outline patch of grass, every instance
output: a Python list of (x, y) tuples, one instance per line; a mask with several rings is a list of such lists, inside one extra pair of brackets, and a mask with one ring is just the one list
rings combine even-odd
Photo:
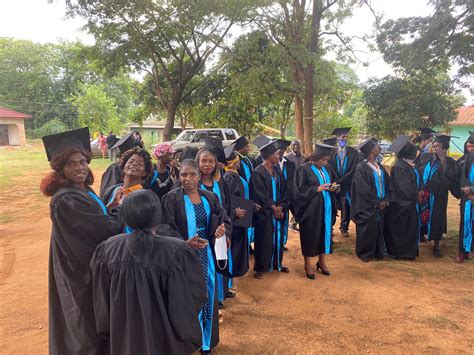
[(425, 320), (427, 323), (439, 329), (461, 330), (463, 329), (453, 321), (445, 317), (441, 316), (436, 316), (438, 317), (426, 317)]
[(15, 221), (15, 218), (9, 215), (0, 215), (0, 224), (4, 224), (11, 223)]
[(335, 244), (333, 244), (333, 252), (336, 254), (350, 255), (354, 255), (354, 252), (352, 247), (347, 245)]

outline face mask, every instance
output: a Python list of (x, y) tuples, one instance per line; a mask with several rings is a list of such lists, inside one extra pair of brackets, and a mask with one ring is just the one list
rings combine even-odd
[(227, 261), (228, 257), (227, 256), (227, 246), (226, 237), (225, 235), (220, 238), (216, 238), (215, 242), (214, 247), (215, 254), (218, 261)]
[(348, 143), (344, 140), (340, 140), (339, 143), (339, 147), (344, 148), (347, 144)]

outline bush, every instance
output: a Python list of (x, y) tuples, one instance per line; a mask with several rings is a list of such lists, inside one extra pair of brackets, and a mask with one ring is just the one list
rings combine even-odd
[(47, 122), (39, 128), (37, 129), (31, 130), (27, 130), (26, 132), (27, 138), (33, 139), (42, 137), (48, 135), (60, 133), (65, 131), (68, 130), (67, 126), (62, 122), (58, 119), (54, 119), (52, 120)]

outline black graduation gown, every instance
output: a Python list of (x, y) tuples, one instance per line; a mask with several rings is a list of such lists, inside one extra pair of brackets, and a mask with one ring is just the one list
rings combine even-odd
[(143, 234), (138, 237), (134, 234), (122, 234), (110, 238), (100, 244), (97, 248), (90, 264), (93, 280), (94, 310), (98, 333), (108, 338), (111, 354), (188, 354), (198, 350), (202, 345), (202, 337), (198, 315), (207, 297), (200, 260), (196, 253), (181, 240), (176, 238)]
[[(157, 170), (155, 165), (153, 173), (149, 180), (146, 183), (147, 187), (149, 187), (161, 200), (164, 195), (173, 189), (177, 179), (176, 178), (174, 182), (169, 169), (167, 170), (167, 174), (162, 174), (161, 177)], [(179, 173), (175, 167), (175, 176), (178, 177)]]
[(449, 190), (455, 196), (457, 196), (459, 183), (458, 182), (459, 175), (457, 171), (457, 167), (455, 161), (451, 157), (447, 157), (444, 165), (439, 164), (438, 167), (430, 179), (427, 179), (428, 173), (428, 162), (431, 166), (433, 154), (427, 153), (422, 156), (419, 169), (419, 173), (421, 182), (421, 190), (426, 190), (429, 194), (429, 213), (430, 217), (426, 226), (426, 230), (429, 240), (438, 241), (442, 239), (443, 234), (447, 232), (447, 209)]
[(376, 184), (374, 174), (372, 169), (367, 163), (367, 161), (363, 161), (358, 164), (353, 178), (351, 190), (351, 217), (356, 224), (356, 254), (360, 259), (383, 258), (385, 250), (383, 230), (385, 210), (381, 210), (376, 207), (381, 201), (389, 201), (390, 197), (390, 184), (389, 177), (382, 165), (378, 164), (382, 172), (384, 179), (385, 196), (381, 198), (378, 197)]
[[(459, 191), (459, 197), (461, 198), (460, 209), (459, 245), (459, 252), (470, 253), (472, 249), (472, 232), (474, 229), (473, 218), (474, 212), (473, 207), (474, 203), (468, 199), (467, 195)], [(458, 166), (460, 187), (466, 187), (471, 186), (471, 191), (474, 191), (474, 180), (470, 178), (474, 176), (474, 153), (469, 153), (465, 150), (465, 154), (458, 162)]]
[[(232, 264), (233, 262), (232, 273), (234, 277), (244, 276), (248, 272), (249, 266), (249, 241), (248, 234), (249, 228), (239, 227), (234, 225), (232, 231), (231, 244)], [(231, 206), (232, 204), (232, 197), (238, 197), (245, 198), (245, 189), (242, 180), (243, 178), (237, 173), (231, 171), (227, 171), (224, 176), (224, 179), (228, 187), (230, 194)], [(236, 219), (234, 211), (231, 215), (233, 222)]]
[(51, 199), (50, 208), (52, 223), (52, 232), (50, 248), (49, 269), (49, 354), (102, 354), (107, 353), (107, 341), (97, 333), (93, 309), (92, 286), (92, 278), (89, 265), (95, 249), (100, 242), (120, 232), (121, 224), (118, 208), (106, 216), (96, 200), (87, 192), (75, 187), (66, 187), (57, 191)]
[[(293, 182), (295, 194), (295, 198), (293, 202), (295, 217), (300, 227), (300, 232), (299, 230), (302, 252), (305, 257), (312, 257), (327, 252), (332, 253), (331, 228), (336, 214), (334, 193), (328, 191), (328, 195), (330, 199), (331, 207), (328, 215), (326, 215), (325, 204), (323, 193), (317, 191), (320, 182), (312, 169), (313, 163), (307, 162), (297, 169), (295, 178)], [(327, 168), (329, 179), (326, 183), (332, 182), (333, 177), (330, 167)], [(329, 243), (327, 243), (326, 236), (326, 222), (328, 222)]]
[(419, 213), (417, 204), (417, 200), (419, 189), (419, 180), (414, 168), (402, 159), (398, 159), (392, 168), (390, 177), (393, 189), (392, 194), (392, 200), (387, 210), (385, 218), (384, 234), (387, 251), (388, 254), (398, 258), (414, 259), (418, 255), (419, 229)]
[[(254, 246), (254, 260), (255, 258), (254, 270), (258, 272), (266, 272), (275, 269), (280, 270), (283, 257), (284, 245), (284, 235), (282, 226), (286, 217), (282, 220), (276, 220), (271, 209), (271, 205), (282, 206), (286, 214), (290, 206), (288, 193), (285, 180), (278, 168), (274, 168), (274, 178), (270, 174), (263, 165), (260, 165), (253, 170), (250, 187), (250, 196), (252, 200), (261, 206), (260, 210), (254, 214), (255, 237)], [(276, 200), (273, 199), (272, 178), (276, 180)]]
[(243, 178), (249, 183), (250, 181), (251, 175), (253, 168), (253, 164), (250, 158), (241, 154), (237, 153), (240, 161), (240, 166), (238, 170), (239, 175)]
[(102, 176), (100, 186), (100, 191), (99, 196), (103, 199), (105, 193), (110, 187), (118, 184), (123, 183), (123, 179), (124, 175), (122, 170), (119, 166), (115, 161), (114, 163), (110, 164)]
[[(181, 187), (175, 189), (164, 195), (162, 203), (163, 211), (163, 221), (183, 236), (184, 240), (188, 240), (188, 219), (186, 213), (184, 198), (184, 189)], [(214, 235), (217, 228), (220, 223), (225, 223), (226, 236), (230, 236), (232, 232), (231, 220), (217, 198), (214, 193), (209, 192), (206, 190), (198, 189), (200, 195), (205, 197), (210, 204), (211, 220), (208, 230), (208, 236), (209, 246), (214, 254), (213, 246), (215, 241)], [(218, 309), (217, 302), (218, 302), (217, 287), (214, 288), (212, 323), (212, 332), (210, 344), (211, 349), (219, 343)], [(216, 279), (215, 270), (214, 272), (214, 279)]]

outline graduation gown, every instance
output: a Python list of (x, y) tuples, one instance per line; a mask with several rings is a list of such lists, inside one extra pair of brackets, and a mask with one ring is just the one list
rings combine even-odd
[[(459, 244), (459, 252), (470, 253), (472, 249), (473, 229), (474, 226), (473, 221), (473, 202), (463, 193), (459, 190), (459, 196), (461, 197), (460, 210)], [(474, 153), (469, 153), (465, 150), (465, 154), (458, 162), (460, 187), (471, 187), (471, 191), (474, 191)]]
[(110, 164), (106, 170), (103, 174), (101, 178), (100, 188), (100, 192), (99, 194), (102, 199), (105, 193), (110, 187), (118, 184), (123, 183), (123, 179), (124, 175), (122, 170), (119, 166), (115, 161), (114, 163)]
[[(289, 208), (293, 215), (294, 214), (293, 207), (293, 200), (292, 196), (294, 196), (293, 187), (293, 182), (296, 172), (296, 167), (295, 163), (289, 160), (284, 157), (282, 168), (278, 165), (281, 170), (282, 176), (284, 177), (288, 192), (288, 197), (290, 202), (290, 206)], [(288, 239), (289, 217), (289, 213), (287, 213), (283, 224), (284, 240), (284, 245), (286, 245)]]
[(335, 176), (335, 180), (340, 186), (340, 191), (336, 195), (337, 209), (341, 210), (341, 229), (347, 232), (349, 227), (350, 219), (350, 207), (351, 199), (350, 194), (352, 181), (355, 171), (357, 165), (360, 160), (358, 152), (352, 147), (346, 145), (345, 152), (346, 152), (342, 162), (337, 153), (330, 159), (329, 164), (334, 172)]
[(94, 251), (100, 242), (120, 232), (121, 224), (119, 216), (119, 209), (114, 210), (109, 215), (100, 200), (91, 190), (85, 191), (75, 187), (65, 187), (57, 191), (51, 199), (50, 208), (52, 224), (52, 232), (50, 248), (49, 267), (49, 354), (53, 355), (72, 354), (102, 354), (107, 353), (107, 341), (97, 333), (93, 309), (92, 286), (92, 278), (89, 266)]
[[(214, 193), (200, 189), (198, 190), (202, 200), (206, 200), (209, 205), (210, 216), (207, 230), (208, 234), (208, 244), (207, 248), (208, 258), (208, 290), (208, 299), (211, 305), (211, 321), (200, 321), (203, 334), (203, 350), (209, 350), (217, 345), (219, 341), (218, 304), (217, 306), (218, 298), (216, 280), (216, 266), (214, 253), (215, 231), (220, 224), (224, 223), (226, 231), (226, 236), (230, 236), (232, 232), (231, 220), (217, 198)], [(184, 189), (180, 187), (171, 191), (164, 196), (162, 202), (164, 222), (182, 235), (185, 240), (194, 235), (192, 228), (196, 223), (188, 223), (188, 219), (193, 217), (186, 214), (189, 207), (186, 203)]]
[(420, 235), (420, 219), (417, 199), (419, 190), (420, 182), (419, 176), (417, 170), (408, 163), (402, 159), (398, 159), (392, 168), (390, 177), (393, 189), (392, 194), (392, 200), (387, 209), (385, 219), (384, 234), (387, 251), (388, 254), (398, 258), (414, 259), (418, 254), (418, 246)]
[(243, 178), (245, 179), (248, 184), (250, 181), (251, 175), (254, 167), (252, 162), (250, 158), (239, 153), (236, 154), (238, 155), (240, 162), (240, 166), (238, 170), (238, 174)]
[(250, 196), (252, 200), (261, 206), (260, 210), (254, 214), (254, 247), (254, 256), (255, 262), (254, 267), (254, 271), (259, 272), (266, 272), (275, 269), (280, 271), (283, 257), (284, 243), (284, 237), (283, 226), (286, 216), (281, 220), (276, 220), (271, 207), (273, 205), (282, 206), (285, 214), (287, 214), (290, 204), (285, 179), (278, 168), (274, 168), (274, 176), (272, 176), (263, 165), (260, 165), (253, 170), (250, 186)]
[[(249, 235), (252, 231), (252, 228), (239, 227), (234, 225), (233, 227), (231, 240), (232, 268), (232, 276), (237, 277), (243, 276), (248, 272), (249, 266), (249, 258), (250, 252)], [(224, 176), (224, 179), (228, 187), (230, 194), (231, 206), (233, 197), (239, 197), (249, 199), (249, 187), (245, 179), (237, 173), (232, 171), (227, 171)], [(234, 210), (231, 214), (232, 222), (236, 219)]]
[[(167, 167), (165, 174), (159, 174), (155, 166), (152, 176), (146, 184), (161, 200), (164, 195), (168, 192), (172, 190), (176, 181), (173, 181), (171, 174), (171, 168)], [(179, 173), (175, 167), (175, 176), (179, 176)]]
[(302, 252), (305, 257), (312, 257), (324, 253), (328, 254), (332, 252), (331, 230), (336, 213), (335, 204), (334, 193), (328, 191), (318, 192), (317, 190), (320, 185), (333, 182), (333, 177), (330, 168), (324, 167), (320, 172), (312, 162), (307, 162), (297, 169), (295, 178), (293, 182), (295, 194), (295, 198), (293, 202), (295, 217), (300, 227), (300, 232), (299, 230)]
[(385, 210), (380, 210), (377, 206), (383, 201), (389, 201), (390, 193), (389, 177), (382, 165), (377, 163), (382, 173), (383, 180), (380, 185), (375, 176), (376, 174), (366, 160), (358, 163), (353, 179), (351, 190), (351, 217), (356, 224), (356, 255), (360, 258), (366, 260), (372, 258), (383, 258), (385, 250), (384, 238), (383, 235)]
[(449, 191), (451, 191), (455, 197), (458, 193), (457, 188), (459, 175), (457, 171), (457, 167), (455, 162), (451, 157), (447, 157), (444, 165), (441, 164), (438, 159), (431, 159), (435, 156), (431, 153), (422, 155), (419, 169), (419, 173), (421, 182), (421, 190), (425, 192), (425, 202), (421, 212), (422, 224), (425, 227), (423, 232), (427, 232), (428, 240), (438, 241), (442, 239), (443, 234), (447, 232), (447, 208)]
[(156, 236), (144, 233), (139, 236), (132, 234), (123, 234), (112, 237), (98, 245), (90, 264), (93, 281), (94, 311), (98, 333), (108, 338), (111, 354), (188, 354), (196, 351), (202, 347), (202, 337), (198, 314), (206, 300), (207, 296), (200, 259), (190, 247), (182, 240), (166, 236)]

